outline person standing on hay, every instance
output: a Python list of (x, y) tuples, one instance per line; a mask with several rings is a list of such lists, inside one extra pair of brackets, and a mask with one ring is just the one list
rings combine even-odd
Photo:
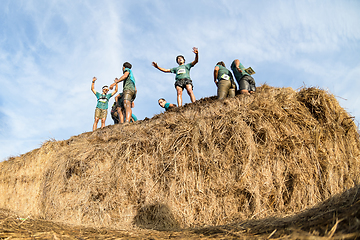
[(214, 69), (214, 81), (218, 89), (217, 91), (217, 95), (219, 100), (223, 99), (227, 97), (233, 97), (235, 96), (236, 88), (232, 73), (225, 67), (225, 62), (221, 61), (216, 64), (216, 65)]
[(167, 103), (167, 102), (164, 98), (160, 98), (158, 101), (158, 103), (163, 109), (164, 107), (167, 112), (169, 109), (177, 107), (176, 105), (171, 103)]
[(237, 59), (232, 62), (231, 67), (237, 82), (239, 86), (240, 94), (250, 95), (256, 91), (255, 81), (253, 77), (251, 75), (255, 73), (251, 68), (245, 69), (238, 59)]
[[(118, 83), (122, 81), (123, 81), (123, 95), (121, 99), (125, 109), (125, 123), (129, 123), (131, 119), (132, 111), (131, 106), (132, 101), (134, 101), (136, 97), (136, 93), (135, 78), (134, 78), (132, 70), (131, 71), (132, 66), (129, 62), (125, 62), (123, 65), (122, 70), (123, 70), (123, 74), (119, 79), (115, 79), (114, 83), (110, 85), (110, 89), (111, 89)], [(122, 120), (120, 117), (120, 122), (122, 123), (121, 120)], [(119, 115), (120, 116), (120, 112)]]
[(118, 86), (116, 83), (116, 87), (113, 92), (108, 94), (109, 89), (108, 86), (103, 86), (102, 89), (102, 93), (97, 92), (94, 87), (96, 79), (98, 78), (94, 77), (93, 78), (91, 88), (92, 92), (94, 93), (97, 98), (97, 105), (95, 110), (95, 114), (93, 128), (94, 132), (97, 128), (98, 123), (101, 118), (101, 128), (104, 128), (107, 115), (108, 103), (109, 99), (118, 91)]
[(185, 64), (185, 60), (184, 56), (180, 55), (179, 54), (176, 58), (176, 62), (177, 62), (179, 66), (169, 69), (165, 69), (158, 66), (156, 62), (152, 62), (152, 65), (156, 68), (163, 72), (168, 73), (172, 73), (176, 74), (175, 81), (176, 79), (175, 84), (174, 83), (177, 93), (177, 102), (179, 107), (182, 106), (182, 95), (184, 88), (186, 89), (191, 101), (191, 102), (195, 102), (196, 100), (195, 96), (193, 92), (193, 86), (192, 81), (190, 77), (190, 70), (198, 61), (198, 49), (194, 46), (193, 51), (195, 54), (195, 60), (189, 64)]

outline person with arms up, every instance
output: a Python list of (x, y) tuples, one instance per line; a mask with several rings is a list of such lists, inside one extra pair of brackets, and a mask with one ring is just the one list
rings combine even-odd
[(91, 88), (92, 92), (94, 93), (97, 98), (97, 105), (95, 111), (95, 115), (93, 127), (93, 131), (97, 129), (97, 126), (100, 119), (101, 119), (101, 128), (104, 128), (107, 115), (108, 103), (109, 99), (118, 91), (118, 85), (116, 84), (115, 90), (111, 93), (107, 93), (110, 91), (109, 90), (108, 86), (103, 86), (102, 90), (102, 94), (96, 91), (94, 86), (97, 79), (96, 77), (93, 77)]
[(191, 101), (191, 102), (195, 102), (196, 100), (195, 96), (193, 92), (193, 86), (192, 81), (190, 77), (190, 70), (197, 62), (198, 64), (198, 49), (194, 46), (193, 51), (195, 54), (195, 59), (192, 63), (185, 64), (185, 60), (184, 56), (180, 55), (179, 54), (176, 58), (176, 62), (177, 62), (179, 66), (169, 69), (160, 68), (156, 62), (152, 62), (152, 65), (156, 68), (163, 72), (168, 73), (172, 73), (176, 74), (175, 80), (175, 86), (177, 93), (177, 102), (179, 107), (182, 106), (182, 95), (184, 88), (186, 89)]

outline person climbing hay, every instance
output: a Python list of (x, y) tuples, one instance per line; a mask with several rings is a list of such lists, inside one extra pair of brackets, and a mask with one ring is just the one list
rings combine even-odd
[(218, 90), (217, 91), (217, 95), (219, 100), (223, 99), (227, 97), (233, 97), (235, 96), (236, 88), (232, 73), (225, 67), (225, 63), (222, 61), (217, 63), (214, 69), (214, 81), (217, 86)]
[(101, 119), (101, 128), (104, 128), (107, 115), (108, 103), (109, 99), (118, 91), (118, 85), (116, 84), (115, 90), (111, 93), (108, 94), (109, 89), (108, 86), (103, 86), (102, 91), (102, 93), (97, 92), (94, 87), (96, 79), (98, 78), (94, 77), (93, 78), (91, 88), (92, 92), (94, 93), (97, 98), (97, 105), (95, 111), (95, 115), (93, 127), (93, 131), (97, 129), (97, 126), (100, 119)]
[(232, 62), (231, 67), (232, 70), (237, 82), (239, 86), (240, 94), (250, 95), (256, 91), (255, 81), (253, 77), (247, 72), (246, 73), (244, 66), (240, 63), (241, 62), (237, 59)]
[(176, 74), (175, 81), (176, 79), (175, 84), (174, 83), (177, 93), (177, 102), (179, 107), (182, 106), (182, 94), (185, 87), (192, 103), (196, 101), (196, 99), (193, 92), (193, 86), (192, 81), (190, 77), (190, 70), (198, 61), (198, 49), (194, 46), (193, 51), (195, 54), (195, 60), (189, 64), (185, 64), (185, 60), (184, 56), (180, 55), (179, 54), (176, 58), (176, 62), (177, 62), (179, 66), (169, 69), (160, 68), (156, 62), (152, 62), (152, 65), (156, 68), (163, 72), (168, 73), (172, 73)]

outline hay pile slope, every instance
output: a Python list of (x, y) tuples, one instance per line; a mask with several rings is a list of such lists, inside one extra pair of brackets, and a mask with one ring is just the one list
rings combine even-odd
[(310, 88), (295, 91), (290, 88), (272, 88), (264, 84), (255, 95), (248, 97), (243, 96), (217, 101), (214, 96), (127, 126), (118, 125), (73, 137), (65, 141), (48, 141), (39, 149), (0, 164), (0, 206), (25, 215), (41, 216), (45, 219), (68, 223), (129, 229), (134, 225), (147, 228), (168, 229), (190, 226), (221, 225), (240, 220), (290, 214), (314, 205), (359, 183), (360, 177), (360, 144), (357, 128), (351, 118), (332, 95), (320, 89)]

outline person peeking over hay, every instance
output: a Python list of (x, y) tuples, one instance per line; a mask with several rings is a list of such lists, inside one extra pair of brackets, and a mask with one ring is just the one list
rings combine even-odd
[[(135, 79), (131, 70), (132, 66), (129, 62), (125, 62), (123, 65), (122, 70), (123, 70), (123, 74), (118, 80), (117, 77), (112, 85), (111, 83), (110, 89), (111, 89), (118, 83), (122, 81), (123, 81), (123, 97), (122, 97), (126, 115), (125, 118), (125, 123), (129, 123), (132, 115), (131, 102), (135, 100), (136, 96), (136, 92), (137, 92), (135, 84)], [(121, 120), (120, 118), (120, 121), (122, 124)]]
[(217, 86), (218, 90), (217, 91), (217, 95), (219, 100), (223, 99), (227, 97), (233, 97), (235, 96), (236, 88), (232, 73), (225, 67), (225, 62), (221, 61), (216, 64), (216, 65), (214, 69), (214, 81)]
[(255, 81), (253, 77), (247, 72), (246, 73), (244, 66), (240, 63), (241, 62), (237, 59), (233, 61), (231, 65), (232, 72), (233, 72), (240, 89), (240, 94), (244, 94), (249, 95), (255, 92), (256, 90)]
[(175, 84), (174, 83), (177, 93), (177, 102), (179, 107), (182, 106), (182, 94), (185, 87), (192, 103), (196, 101), (196, 99), (193, 92), (193, 86), (192, 81), (190, 77), (190, 70), (198, 61), (198, 49), (195, 47), (193, 47), (193, 51), (195, 54), (195, 60), (189, 64), (185, 64), (185, 60), (184, 56), (180, 55), (179, 54), (176, 58), (176, 62), (177, 62), (179, 66), (169, 69), (160, 68), (156, 62), (152, 62), (152, 65), (156, 68), (163, 72), (168, 73), (172, 73), (176, 74), (175, 81), (176, 79)]
[(178, 107), (176, 105), (171, 103), (167, 103), (167, 102), (164, 98), (160, 98), (158, 101), (158, 103), (163, 109), (164, 107), (166, 111), (172, 108)]
[(102, 93), (97, 92), (94, 87), (96, 79), (98, 78), (94, 77), (93, 78), (91, 88), (92, 92), (94, 93), (97, 98), (97, 105), (95, 110), (95, 114), (93, 127), (93, 131), (97, 129), (97, 126), (100, 119), (101, 119), (101, 128), (104, 128), (107, 115), (108, 103), (109, 99), (118, 91), (118, 85), (116, 84), (115, 90), (111, 93), (108, 94), (109, 90), (108, 86), (103, 86), (102, 89)]

